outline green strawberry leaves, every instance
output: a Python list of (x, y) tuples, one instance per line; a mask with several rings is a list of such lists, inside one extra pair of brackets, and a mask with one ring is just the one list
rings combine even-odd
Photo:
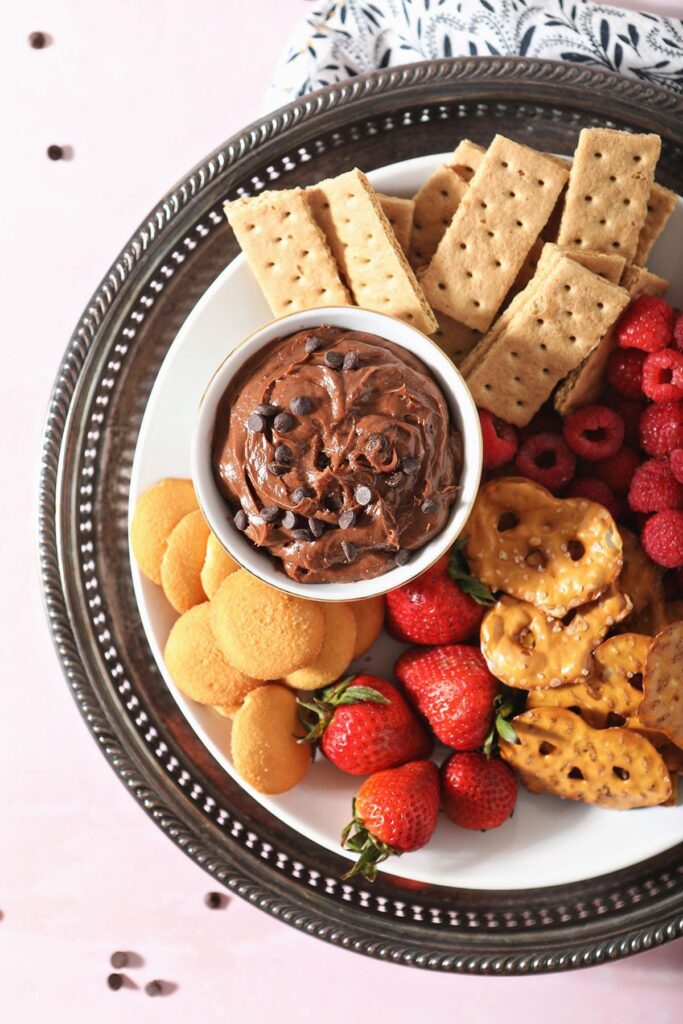
[(447, 573), (458, 585), (462, 591), (470, 596), (478, 603), (485, 606), (493, 605), (495, 601), (493, 594), (487, 586), (471, 575), (464, 551), (467, 542), (466, 538), (459, 538), (451, 549)]
[(491, 728), (484, 742), (482, 751), (489, 759), (497, 749), (499, 737), (507, 742), (514, 743), (520, 742), (514, 727), (509, 719), (515, 716), (521, 708), (517, 708), (521, 698), (519, 692), (504, 687), (501, 693), (497, 695), (494, 701), (494, 713)]
[(364, 825), (363, 820), (356, 816), (355, 808), (356, 802), (354, 798), (353, 803), (353, 817), (343, 830), (341, 837), (341, 844), (343, 848), (359, 855), (358, 859), (351, 869), (343, 875), (341, 879), (346, 880), (359, 874), (370, 882), (375, 880), (377, 872), (377, 865), (392, 855), (401, 855), (395, 849), (373, 836)]
[(310, 701), (298, 700), (300, 719), (307, 733), (297, 742), (313, 744), (319, 740), (332, 719), (335, 709), (340, 706), (362, 703), (389, 704), (390, 700), (378, 691), (370, 687), (353, 684), (354, 675), (327, 687), (321, 691), (319, 696)]

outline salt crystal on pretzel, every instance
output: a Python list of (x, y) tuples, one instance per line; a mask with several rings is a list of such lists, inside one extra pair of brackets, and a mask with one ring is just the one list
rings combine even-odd
[(571, 609), (594, 600), (615, 580), (622, 568), (622, 541), (613, 519), (604, 507), (582, 498), (558, 499), (540, 485), (524, 478), (508, 477), (490, 480), (480, 490), (466, 528), (467, 536), (466, 553), (472, 573), (494, 591), (501, 591), (533, 604), (550, 616), (561, 619)]
[(614, 625), (628, 614), (631, 602), (613, 585), (596, 600), (575, 610), (569, 624), (546, 614), (527, 602), (505, 595), (487, 612), (482, 621), (480, 635), (481, 649), (491, 672), (504, 683), (514, 688), (531, 690), (538, 687), (562, 689), (564, 684), (588, 678), (591, 674), (593, 649)]
[(528, 710), (512, 720), (518, 740), (517, 744), (500, 739), (500, 755), (515, 769), (526, 788), (533, 793), (546, 793), (607, 808), (626, 809), (659, 805), (667, 802), (671, 796), (672, 788), (670, 775), (663, 758), (646, 738), (633, 731), (623, 728), (594, 730), (579, 717), (567, 709), (545, 707)]
[(637, 716), (645, 726), (662, 731), (675, 745), (683, 748), (683, 621), (678, 621), (668, 626), (656, 636), (648, 654), (643, 681), (643, 698)]

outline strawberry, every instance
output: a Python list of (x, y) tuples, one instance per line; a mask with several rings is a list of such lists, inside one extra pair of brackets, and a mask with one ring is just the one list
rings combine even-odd
[(484, 612), (484, 605), (493, 604), (493, 596), (485, 586), (469, 575), (462, 551), (465, 542), (456, 544), (449, 555), (445, 555), (426, 573), (402, 587), (387, 594), (387, 629), (394, 638), (404, 642), (427, 645), (463, 642), (476, 637)]
[(360, 855), (354, 867), (342, 877), (347, 878), (360, 873), (369, 881), (374, 880), (378, 864), (391, 856), (416, 850), (426, 845), (436, 828), (440, 803), (438, 770), (430, 760), (415, 760), (400, 767), (377, 772), (363, 782), (353, 802), (353, 818), (343, 831), (341, 839), (343, 847)]
[(436, 737), (443, 743), (460, 750), (473, 750), (482, 746), (492, 726), (495, 700), (500, 691), (500, 682), (490, 673), (480, 649), (462, 645), (450, 645), (424, 650), (417, 648), (406, 651), (398, 660), (395, 667), (396, 678), (404, 687), (411, 702), (427, 720)]
[(442, 767), (441, 774), (443, 808), (447, 817), (456, 824), (466, 828), (481, 831), (499, 827), (510, 817), (516, 801), (518, 786), (516, 777), (508, 765), (498, 758), (490, 758), (479, 752), (456, 752), (449, 757)]
[(323, 752), (336, 767), (352, 775), (363, 775), (399, 766), (408, 761), (429, 757), (433, 747), (433, 742), (417, 719), (400, 691), (386, 680), (368, 675), (357, 675), (327, 688), (311, 702), (299, 701), (300, 705), (308, 712), (308, 732), (303, 741), (312, 742), (320, 741)]

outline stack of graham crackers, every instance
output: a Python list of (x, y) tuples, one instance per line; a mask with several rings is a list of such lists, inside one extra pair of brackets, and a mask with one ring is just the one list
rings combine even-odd
[(487, 149), (463, 139), (445, 165), (439, 166), (411, 200), (377, 194), (363, 173), (356, 169), (306, 189), (270, 191), (224, 204), (228, 220), (275, 315), (310, 308), (351, 303), (402, 318), (433, 338), (461, 368), (477, 404), (516, 425), (524, 426), (554, 391), (556, 408), (563, 414), (596, 398), (613, 341), (613, 329), (623, 308), (638, 294), (663, 294), (669, 283), (644, 269), (645, 260), (675, 207), (676, 195), (653, 181), (661, 144), (659, 137), (595, 128), (582, 130), (573, 161), (538, 152), (498, 135)]

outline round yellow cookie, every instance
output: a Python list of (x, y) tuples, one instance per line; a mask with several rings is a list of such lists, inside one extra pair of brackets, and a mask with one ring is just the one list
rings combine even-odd
[(357, 634), (356, 617), (351, 607), (347, 604), (330, 604), (324, 606), (325, 632), (322, 649), (314, 662), (310, 665), (287, 675), (284, 679), (288, 685), (296, 689), (307, 690), (315, 690), (332, 682), (345, 672), (353, 657)]
[(167, 599), (176, 611), (183, 613), (206, 599), (200, 576), (204, 560), (210, 531), (200, 511), (196, 510), (185, 516), (177, 525), (170, 534), (161, 564), (161, 584)]
[(167, 640), (164, 653), (166, 665), (173, 681), (186, 696), (203, 704), (227, 706), (240, 703), (248, 692), (261, 685), (261, 681), (244, 675), (226, 661), (217, 645), (210, 625), (209, 602), (204, 602), (195, 606), (183, 614), (174, 624)]
[(220, 705), (212, 705), (214, 711), (215, 711), (224, 718), (233, 719), (235, 715), (241, 706), (241, 704)]
[(262, 679), (280, 678), (315, 661), (322, 648), (324, 633), (324, 614), (320, 604), (285, 594), (265, 584), (243, 570), (237, 570), (224, 580), (211, 601), (211, 625), (221, 650), (228, 661), (247, 675)]
[(239, 566), (222, 546), (214, 534), (210, 533), (207, 543), (205, 559), (201, 572), (201, 582), (206, 596), (212, 599), (223, 580), (230, 574), (238, 570)]
[(155, 583), (161, 584), (161, 564), (169, 536), (174, 528), (183, 517), (197, 508), (197, 502), (192, 482), (186, 479), (168, 478), (160, 481), (144, 492), (137, 502), (130, 529), (130, 536), (133, 553), (140, 571)]
[(356, 619), (357, 629), (356, 642), (352, 661), (367, 652), (377, 639), (383, 627), (385, 616), (385, 599), (383, 595), (360, 601), (350, 602), (349, 606), (353, 609)]
[(296, 737), (303, 735), (304, 731), (299, 719), (297, 702), (294, 693), (281, 685), (271, 684), (257, 688), (248, 694), (233, 719), (231, 738), (231, 752), (235, 769), (242, 778), (259, 792), (272, 795), (282, 793), (290, 789), (302, 780), (311, 764), (311, 750), (308, 744), (298, 744)]

